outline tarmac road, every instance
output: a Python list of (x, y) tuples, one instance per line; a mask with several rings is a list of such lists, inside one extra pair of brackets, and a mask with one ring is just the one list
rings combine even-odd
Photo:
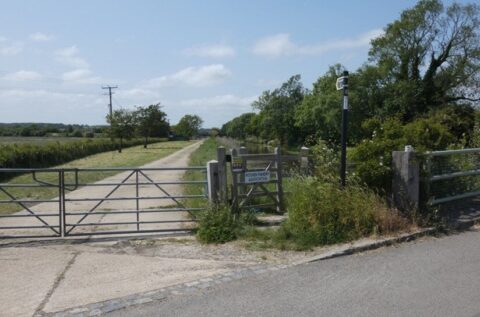
[(403, 244), (374, 251), (297, 266), (225, 283), (184, 295), (170, 296), (162, 300), (113, 312), (108, 316), (480, 316), (480, 230), (471, 231), (439, 238), (429, 238), (416, 242)]

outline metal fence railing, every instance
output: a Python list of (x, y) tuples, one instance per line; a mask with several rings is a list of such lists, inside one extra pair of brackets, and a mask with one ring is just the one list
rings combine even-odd
[(461, 199), (471, 198), (480, 195), (480, 148), (471, 148), (469, 149), (439, 151), (429, 152), (425, 154), (424, 169), (426, 180), (425, 196), (429, 205), (437, 205)]
[[(175, 167), (173, 168), (94, 168), (72, 169), (0, 169), (0, 238), (37, 237), (56, 237), (93, 235), (188, 231), (196, 220), (195, 213), (204, 209), (208, 202), (206, 172), (206, 167)], [(205, 176), (202, 180), (181, 180), (184, 172), (195, 171), (203, 172)], [(199, 186), (198, 194), (183, 194), (184, 186)]]

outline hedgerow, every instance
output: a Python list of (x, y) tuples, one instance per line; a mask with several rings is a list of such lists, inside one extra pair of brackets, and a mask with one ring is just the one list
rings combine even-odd
[[(28, 144), (10, 144), (0, 145), (0, 168), (42, 168), (54, 166), (91, 155), (103, 152), (116, 150), (118, 145), (110, 140), (102, 140), (89, 139), (79, 141), (62, 143), (57, 142), (44, 145)], [(124, 147), (134, 146), (144, 144), (142, 139), (125, 140)], [(158, 139), (152, 139), (151, 142), (158, 142)]]

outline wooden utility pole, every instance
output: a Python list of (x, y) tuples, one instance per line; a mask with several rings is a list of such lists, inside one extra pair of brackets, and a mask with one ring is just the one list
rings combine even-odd
[(114, 94), (114, 92), (112, 92), (112, 89), (116, 89), (119, 87), (117, 86), (102, 86), (102, 89), (108, 89), (109, 101), (109, 112), (110, 118), (111, 118), (113, 114), (112, 99), (112, 94)]

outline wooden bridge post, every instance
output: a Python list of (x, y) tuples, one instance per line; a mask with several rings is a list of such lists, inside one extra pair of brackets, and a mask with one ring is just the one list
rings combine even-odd
[(238, 173), (234, 171), (233, 170), (233, 165), (234, 159), (237, 155), (237, 150), (235, 149), (231, 149), (231, 154), (232, 162), (231, 167), (232, 165), (232, 186), (231, 191), (232, 201), (232, 205), (231, 207), (234, 212), (238, 212), (239, 201), (238, 200), (238, 179), (237, 177)]
[(226, 157), (226, 151), (225, 147), (221, 146), (217, 148), (218, 173), (218, 177), (219, 195), (219, 201), (226, 204), (228, 200), (227, 174)]
[(283, 212), (284, 210), (284, 205), (283, 188), (282, 181), (283, 183), (282, 168), (282, 161), (281, 152), (280, 148), (276, 147), (274, 150), (275, 158), (275, 165), (277, 181), (276, 183), (277, 199), (278, 203), (277, 204), (277, 212)]
[[(244, 194), (247, 192), (246, 187), (246, 185), (240, 185), (239, 188), (239, 193), (243, 195)], [(239, 148), (239, 154), (242, 155), (247, 154), (248, 152), (246, 147), (243, 146)], [(243, 173), (241, 173), (239, 178), (241, 183), (244, 184), (245, 184), (245, 174)], [(246, 172), (247, 170), (247, 160), (244, 158), (242, 158), (242, 164), (245, 170)]]
[(214, 204), (218, 203), (219, 184), (218, 177), (218, 163), (216, 160), (212, 160), (207, 163), (207, 168), (208, 196), (210, 203)]

